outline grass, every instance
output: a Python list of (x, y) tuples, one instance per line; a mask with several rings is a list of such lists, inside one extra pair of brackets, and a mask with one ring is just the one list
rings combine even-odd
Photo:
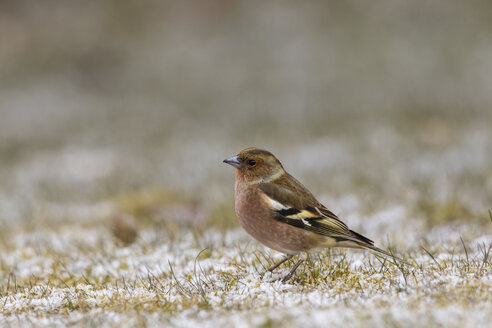
[[(470, 319), (464, 313), (471, 309), (491, 309), (490, 296), (492, 289), (492, 244), (485, 241), (466, 242), (469, 237), (421, 248), (413, 246), (399, 250), (396, 254), (415, 265), (399, 267), (386, 260), (364, 252), (347, 250), (331, 250), (312, 255), (307, 263), (300, 268), (292, 281), (284, 284), (279, 281), (293, 263), (293, 259), (272, 273), (266, 271), (281, 255), (253, 243), (239, 228), (221, 232), (211, 229), (164, 234), (173, 243), (155, 243), (152, 223), (139, 226), (139, 239), (127, 246), (121, 246), (108, 229), (97, 229), (69, 224), (58, 226), (57, 234), (48, 229), (2, 239), (3, 250), (0, 259), (0, 312), (3, 323), (12, 326), (34, 323), (38, 325), (62, 325), (73, 321), (82, 325), (82, 319), (110, 326), (122, 324), (143, 326), (164, 323), (174, 326), (184, 326), (204, 320), (209, 325), (216, 316), (225, 324), (235, 322), (236, 317), (252, 316), (250, 323), (262, 327), (281, 324), (289, 327), (302, 322), (302, 316), (294, 317), (300, 310), (315, 314), (320, 318), (334, 309), (341, 307), (356, 316), (349, 321), (356, 325), (366, 320), (399, 326), (398, 315), (412, 316), (426, 308), (425, 315), (410, 320), (430, 325), (436, 320), (435, 311), (453, 311), (459, 307), (458, 318), (451, 326), (471, 323), (482, 324), (489, 316)], [(345, 321), (340, 318), (327, 318), (336, 326), (343, 326)], [(433, 234), (438, 235), (453, 228), (445, 225)], [(314, 326), (323, 326), (320, 322), (313, 321)], [(482, 228), (490, 229), (490, 223)]]
[[(167, 162), (166, 152), (158, 156), (151, 152), (156, 145), (145, 145), (152, 156), (124, 162), (125, 153), (70, 149), (47, 152), (43, 149), (24, 162), (22, 158), (10, 163), (0, 174), (2, 180), (0, 206), (4, 217), (0, 237), (0, 321), (2, 326), (100, 326), (113, 327), (128, 326), (215, 327), (219, 326), (296, 327), (300, 325), (344, 327), (371, 326), (407, 327), (420, 326), (472, 327), (485, 326), (492, 320), (492, 233), (492, 212), (483, 204), (490, 204), (490, 139), (479, 123), (453, 129), (455, 138), (437, 147), (422, 146), (409, 135), (384, 127), (374, 130), (358, 130), (357, 134), (344, 137), (314, 139), (312, 145), (295, 144), (280, 156), (289, 171), (300, 178), (320, 199), (352, 228), (374, 240), (379, 247), (389, 249), (412, 265), (402, 266), (368, 252), (340, 249), (327, 250), (310, 256), (287, 284), (280, 281), (295, 262), (291, 260), (272, 273), (266, 270), (283, 256), (256, 243), (238, 226), (233, 209), (232, 172), (219, 162), (229, 151), (201, 152), (192, 143), (184, 153), (175, 152), (180, 164), (202, 158), (196, 165), (173, 171), (173, 162)], [(103, 176), (98, 169), (74, 171), (72, 164), (78, 161), (101, 164), (106, 170)], [(25, 198), (17, 197), (24, 190), (30, 191)], [(151, 180), (141, 172), (152, 172)], [(316, 166), (306, 159), (317, 158)]]
[[(201, 152), (195, 144), (187, 145), (186, 152), (175, 152), (178, 164), (191, 162), (195, 165), (176, 171), (165, 153), (156, 155), (151, 152), (156, 145), (145, 145), (152, 156), (125, 162), (126, 153), (72, 149), (49, 152), (42, 150), (28, 159), (11, 162), (0, 174), (2, 180), (0, 206), (4, 217), (0, 237), (0, 319), (1, 326), (102, 326), (113, 327), (128, 326), (215, 327), (219, 326), (292, 327), (301, 325), (342, 327), (373, 326), (406, 327), (420, 326), (473, 327), (487, 325), (492, 319), (492, 233), (492, 212), (483, 204), (490, 204), (490, 137), (479, 123), (454, 129), (454, 137), (438, 147), (426, 147), (414, 142), (413, 136), (384, 127), (374, 130), (360, 130), (351, 136), (314, 139), (312, 145), (294, 144), (280, 156), (289, 171), (300, 178), (320, 199), (352, 228), (374, 240), (379, 247), (389, 249), (413, 266), (394, 265), (388, 260), (363, 251), (334, 249), (312, 254), (287, 284), (280, 281), (294, 263), (295, 258), (271, 273), (265, 271), (283, 256), (256, 243), (238, 226), (233, 209), (232, 172), (219, 162), (229, 151)], [(79, 161), (95, 165), (89, 170), (74, 171), (73, 165)], [(96, 168), (100, 163), (106, 170), (104, 175)], [(17, 197), (25, 190), (30, 191), (25, 198)], [(151, 180), (141, 172), (152, 172)], [(306, 159), (317, 158), (316, 166)]]

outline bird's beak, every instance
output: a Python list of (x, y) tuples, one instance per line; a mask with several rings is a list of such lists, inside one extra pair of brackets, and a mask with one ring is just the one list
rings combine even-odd
[(239, 160), (238, 161), (238, 156), (233, 156), (233, 157), (223, 160), (223, 162), (231, 165), (241, 170), (242, 166)]

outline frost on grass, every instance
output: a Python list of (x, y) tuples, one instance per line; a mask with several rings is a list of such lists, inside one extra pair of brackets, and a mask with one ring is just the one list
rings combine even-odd
[[(408, 327), (420, 326), (473, 327), (485, 326), (492, 321), (492, 221), (486, 214), (490, 200), (491, 183), (492, 139), (489, 131), (478, 126), (472, 131), (455, 130), (461, 137), (442, 148), (416, 147), (411, 140), (388, 126), (374, 132), (361, 130), (354, 139), (320, 138), (309, 148), (305, 144), (289, 145), (288, 152), (279, 153), (288, 169), (312, 189), (322, 202), (335, 212), (353, 229), (375, 240), (378, 246), (390, 249), (414, 266), (395, 265), (368, 252), (336, 249), (314, 254), (289, 283), (279, 282), (294, 263), (290, 261), (271, 274), (265, 270), (283, 255), (260, 246), (234, 225), (233, 201), (224, 194), (232, 193), (232, 172), (216, 175), (217, 158), (224, 154), (201, 152), (205, 162), (199, 179), (183, 178), (184, 191), (161, 190), (135, 172), (151, 172), (167, 183), (167, 169), (179, 180), (182, 176), (161, 161), (152, 167), (153, 160), (129, 161), (116, 149), (109, 151), (66, 147), (53, 152), (34, 154), (0, 173), (3, 184), (0, 188), (0, 219), (4, 227), (0, 231), (0, 321), (5, 326), (137, 326), (160, 325), (180, 327), (255, 326), (271, 327), (277, 325), (297, 327), (308, 323), (313, 327), (391, 326)], [(191, 159), (195, 145), (179, 148)], [(319, 158), (316, 167), (308, 158)], [(367, 170), (366, 162), (379, 169)], [(184, 172), (195, 171), (194, 167), (185, 167)], [(130, 239), (120, 237), (129, 230)], [(120, 222), (119, 230), (111, 222)], [(228, 173), (229, 180), (221, 180)]]
[[(137, 326), (160, 325), (180, 327), (195, 326), (298, 326), (308, 324), (313, 327), (390, 326), (412, 327), (416, 326), (481, 327), (492, 321), (492, 220), (486, 215), (491, 193), (492, 138), (489, 131), (478, 126), (472, 131), (456, 131), (462, 138), (442, 148), (415, 147), (412, 140), (386, 126), (375, 132), (363, 132), (353, 139), (319, 138), (312, 148), (301, 145), (289, 145), (287, 154), (300, 153), (302, 160), (285, 156), (286, 166), (318, 195), (320, 200), (337, 214), (353, 229), (375, 240), (378, 246), (391, 249), (414, 266), (395, 265), (370, 253), (356, 250), (332, 250), (313, 255), (288, 284), (279, 282), (293, 264), (289, 262), (271, 274), (265, 270), (283, 256), (258, 244), (240, 229), (234, 227), (233, 200), (224, 195), (232, 193), (232, 172), (227, 171), (230, 180), (219, 180), (215, 171), (219, 154), (203, 152), (204, 162), (200, 179), (182, 179), (185, 191), (160, 190), (135, 172), (152, 172), (163, 181), (169, 182), (161, 161), (152, 167), (152, 160), (128, 162), (117, 149), (92, 151), (67, 147), (53, 152), (34, 155), (1, 172), (0, 201), (0, 320), (2, 324), (13, 326)], [(195, 145), (181, 148), (191, 159)], [(132, 238), (113, 238), (127, 229)], [(122, 223), (118, 231), (110, 222), (119, 217)], [(316, 168), (306, 159), (314, 157), (320, 161)], [(182, 178), (173, 167), (174, 180)], [(333, 151), (333, 157), (323, 150), (325, 146)], [(366, 170), (366, 162), (378, 169)], [(187, 167), (183, 172), (194, 171), (194, 167)], [(329, 177), (320, 179), (327, 170)]]
[[(413, 267), (396, 266), (381, 258), (360, 251), (334, 250), (312, 255), (309, 262), (299, 270), (292, 282), (284, 284), (279, 281), (288, 271), (292, 261), (273, 273), (266, 273), (266, 268), (281, 258), (281, 254), (260, 247), (240, 230), (233, 230), (223, 233), (209, 229), (204, 232), (185, 232), (165, 243), (155, 243), (153, 229), (142, 230), (137, 242), (127, 247), (118, 247), (107, 230), (79, 230), (71, 235), (67, 230), (61, 233), (39, 232), (21, 235), (8, 239), (0, 258), (2, 287), (0, 291), (1, 319), (4, 323), (22, 326), (29, 323), (41, 326), (94, 323), (110, 326), (166, 323), (171, 326), (188, 326), (198, 324), (207, 327), (220, 326), (281, 325), (295, 326), (309, 320), (311, 327), (356, 325), (363, 323), (400, 325), (409, 327), (420, 323), (450, 326), (482, 326), (490, 321), (492, 284), (491, 235), (483, 235), (473, 239), (476, 230), (464, 225), (444, 227), (433, 230), (429, 239), (435, 247), (424, 248), (412, 247), (398, 250), (398, 255), (413, 263)], [(442, 239), (442, 235), (453, 234), (453, 229), (460, 229), (467, 241)], [(88, 237), (78, 239), (74, 235)]]

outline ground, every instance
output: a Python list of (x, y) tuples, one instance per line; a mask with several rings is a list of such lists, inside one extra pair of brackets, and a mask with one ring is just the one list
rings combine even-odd
[[(178, 327), (193, 326), (297, 326), (306, 322), (314, 327), (376, 325), (403, 327), (420, 326), (475, 327), (489, 325), (492, 311), (492, 217), (484, 205), (489, 200), (492, 183), (490, 172), (492, 137), (478, 122), (471, 128), (456, 128), (449, 144), (417, 147), (418, 153), (409, 153), (415, 140), (383, 127), (339, 140), (325, 138), (283, 149), (279, 155), (287, 168), (312, 188), (322, 202), (332, 209), (352, 228), (375, 240), (378, 246), (390, 249), (411, 265), (397, 264), (366, 251), (334, 249), (311, 255), (308, 263), (300, 268), (294, 279), (287, 283), (279, 281), (293, 263), (289, 262), (271, 274), (265, 270), (283, 255), (257, 243), (238, 226), (233, 210), (233, 170), (220, 161), (237, 150), (227, 148), (213, 158), (212, 174), (222, 175), (210, 189), (211, 195), (198, 199), (157, 186), (149, 187), (146, 182), (125, 192), (101, 191), (91, 202), (70, 187), (94, 182), (103, 185), (105, 179), (124, 180), (130, 177), (120, 176), (118, 153), (109, 154), (100, 150), (62, 148), (55, 154), (42, 151), (10, 166), (10, 187), (21, 191), (27, 178), (35, 196), (26, 204), (26, 198), (4, 197), (3, 211), (8, 223), (1, 231), (0, 289), (1, 319), (8, 326), (87, 326), (143, 326), (159, 324)], [(43, 182), (47, 177), (58, 182), (50, 191)], [(141, 170), (152, 170), (150, 162), (143, 158)], [(369, 173), (365, 164), (376, 153)], [(317, 158), (316, 167), (305, 158)], [(421, 131), (424, 142), (427, 134), (425, 126)], [(448, 189), (459, 184), (461, 189)]]

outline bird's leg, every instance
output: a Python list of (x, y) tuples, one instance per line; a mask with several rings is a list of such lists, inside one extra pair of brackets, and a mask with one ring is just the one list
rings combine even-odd
[(287, 261), (291, 259), (294, 255), (287, 255), (283, 258), (277, 263), (270, 267), (267, 271), (271, 272)]
[(306, 260), (307, 256), (303, 254), (301, 254), (300, 257), (301, 257), (296, 263), (291, 270), (282, 280), (283, 284), (284, 283), (290, 280), (295, 272), (302, 263)]

